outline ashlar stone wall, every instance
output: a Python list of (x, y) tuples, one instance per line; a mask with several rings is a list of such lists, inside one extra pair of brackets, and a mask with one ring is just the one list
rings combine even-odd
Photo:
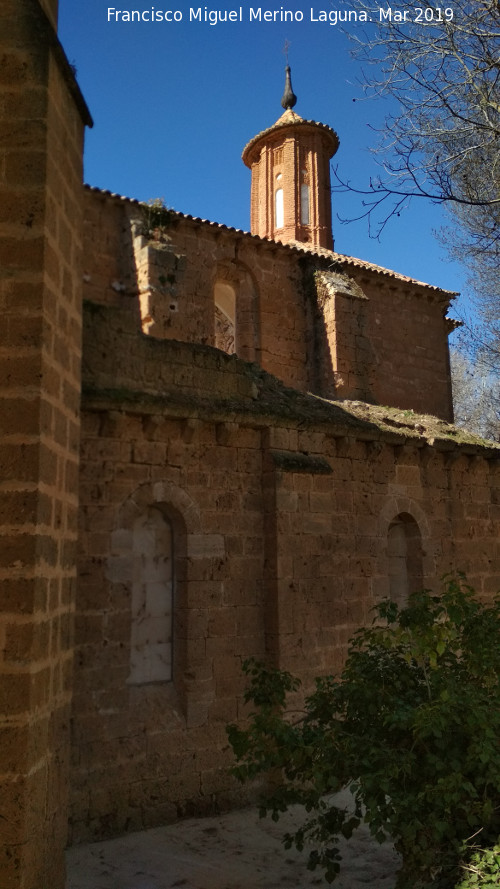
[(79, 442), (81, 303), (81, 191), (83, 126), (91, 121), (53, 28), (58, 7), (54, 0), (41, 5), (33, 0), (6, 0), (0, 6), (0, 306), (3, 318), (0, 333), (0, 788), (2, 803), (0, 827), (0, 884), (3, 889), (64, 889), (64, 847), (66, 842), (69, 751), (69, 712), (71, 698)]
[[(447, 570), (464, 569), (480, 594), (487, 596), (500, 586), (498, 449), (467, 440), (457, 443), (454, 428), (428, 418), (355, 403), (329, 403), (291, 390), (258, 368), (210, 347), (158, 340), (143, 334), (137, 318), (115, 307), (95, 306), (87, 312), (80, 505), (79, 564), (75, 645), (72, 789), (72, 840), (81, 841), (149, 826), (186, 814), (212, 811), (243, 801), (242, 791), (227, 773), (230, 761), (225, 724), (244, 717), (242, 660), (253, 655), (300, 674), (307, 687), (315, 674), (339, 671), (353, 630), (368, 620), (374, 602), (388, 594), (402, 598), (413, 585), (434, 585)], [(171, 676), (137, 671), (137, 647), (165, 645), (171, 632)], [(134, 544), (155, 513), (155, 555), (171, 566), (167, 578), (151, 573), (150, 543)], [(144, 611), (136, 609), (136, 591), (160, 583), (143, 596)]]

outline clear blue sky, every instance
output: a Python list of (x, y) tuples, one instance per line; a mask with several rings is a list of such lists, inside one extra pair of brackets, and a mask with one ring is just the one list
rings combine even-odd
[[(184, 18), (179, 23), (108, 22), (108, 3), (103, 0), (60, 0), (59, 34), (94, 119), (94, 129), (86, 132), (85, 179), (89, 184), (141, 200), (162, 197), (175, 210), (249, 230), (250, 171), (241, 162), (241, 151), (250, 138), (276, 121), (282, 112), (280, 103), (284, 82), (284, 42), (288, 40), (294, 90), (299, 99), (294, 110), (303, 117), (331, 125), (339, 135), (340, 147), (335, 159), (342, 176), (362, 185), (377, 171), (369, 149), (377, 142), (372, 128), (384, 124), (384, 100), (362, 100), (359, 64), (350, 58), (348, 38), (336, 26), (310, 21), (311, 6), (296, 0), (285, 6), (269, 6), (261, 8), (303, 10), (304, 21), (280, 23), (248, 22), (249, 3), (243, 6), (243, 22), (211, 24), (189, 20), (189, 7), (181, 0), (123, 0), (114, 9), (179, 10)], [(343, 226), (335, 216), (354, 217), (362, 210), (357, 196), (333, 194), (335, 248), (339, 251), (371, 261), (439, 286), (466, 294), (465, 275), (461, 267), (448, 261), (445, 250), (432, 234), (447, 221), (441, 209), (421, 200), (387, 226), (380, 243), (369, 238), (366, 220)], [(332, 10), (330, 2), (312, 6), (316, 17), (320, 9)], [(240, 6), (200, 7), (229, 10)]]

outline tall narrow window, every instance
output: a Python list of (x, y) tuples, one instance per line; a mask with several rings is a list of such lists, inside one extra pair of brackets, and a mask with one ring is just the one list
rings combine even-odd
[(281, 187), (276, 189), (275, 196), (275, 227), (279, 229), (284, 227), (284, 205), (283, 190)]
[(389, 597), (402, 606), (406, 604), (409, 594), (422, 588), (423, 582), (422, 547), (420, 531), (416, 522), (409, 513), (402, 513), (394, 518), (388, 529), (387, 548), (389, 580)]
[(151, 506), (134, 521), (132, 543), (131, 628), (130, 683), (141, 684), (172, 680), (172, 633), (174, 572), (173, 567), (173, 533), (171, 523), (157, 507)]
[(301, 225), (309, 225), (310, 221), (309, 196), (309, 186), (304, 183), (301, 186)]

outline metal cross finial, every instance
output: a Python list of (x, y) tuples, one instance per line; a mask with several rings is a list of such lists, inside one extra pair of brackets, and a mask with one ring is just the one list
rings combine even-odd
[(286, 61), (287, 67), (289, 63), (288, 55), (288, 52), (291, 44), (290, 43), (287, 39), (285, 39), (283, 51), (284, 55), (285, 55)]

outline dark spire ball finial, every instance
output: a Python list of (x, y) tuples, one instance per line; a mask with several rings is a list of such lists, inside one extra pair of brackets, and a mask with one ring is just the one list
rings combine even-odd
[(285, 70), (286, 74), (285, 81), (285, 88), (283, 96), (281, 102), (282, 107), (286, 110), (292, 109), (295, 105), (297, 101), (297, 97), (293, 92), (291, 80), (291, 68), (287, 63)]

